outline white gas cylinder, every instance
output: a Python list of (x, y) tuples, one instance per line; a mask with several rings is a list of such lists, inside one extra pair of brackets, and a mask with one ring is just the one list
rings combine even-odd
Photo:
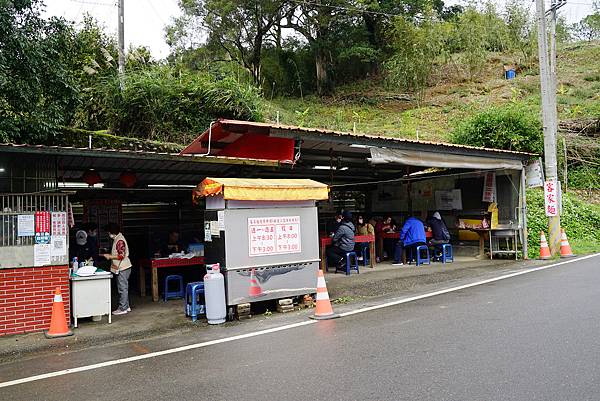
[(225, 322), (226, 318), (226, 305), (224, 276), (220, 271), (220, 265), (218, 264), (207, 265), (207, 273), (204, 277), (204, 285), (206, 309), (206, 316), (209, 324), (220, 324)]

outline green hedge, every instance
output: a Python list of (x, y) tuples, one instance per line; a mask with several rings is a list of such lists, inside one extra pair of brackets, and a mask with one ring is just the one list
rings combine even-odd
[(459, 123), (453, 131), (451, 137), (453, 142), (460, 144), (535, 153), (543, 153), (543, 133), (539, 117), (524, 106), (519, 104), (512, 104), (504, 107), (491, 107)]
[[(563, 195), (563, 209), (561, 217), (561, 225), (565, 230), (572, 246), (575, 243), (586, 243), (597, 244), (600, 250), (600, 206), (595, 205), (585, 202), (572, 193), (567, 193)], [(530, 258), (535, 258), (539, 257), (540, 236), (540, 231), (544, 231), (548, 237), (548, 219), (545, 215), (543, 190), (540, 188), (535, 188), (527, 191), (528, 245), (528, 253)], [(574, 253), (578, 251), (574, 246)]]

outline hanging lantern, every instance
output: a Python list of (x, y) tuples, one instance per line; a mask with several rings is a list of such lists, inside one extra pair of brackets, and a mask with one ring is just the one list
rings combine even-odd
[(122, 185), (127, 188), (131, 188), (132, 187), (136, 184), (137, 180), (137, 178), (136, 174), (130, 171), (126, 171), (121, 173), (119, 180)]
[(90, 186), (92, 186), (101, 182), (102, 180), (98, 172), (93, 169), (89, 169), (83, 173), (82, 178), (83, 181)]

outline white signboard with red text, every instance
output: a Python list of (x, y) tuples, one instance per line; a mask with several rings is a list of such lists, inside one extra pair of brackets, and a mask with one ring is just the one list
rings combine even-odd
[(300, 216), (281, 216), (279, 217), (264, 217), (248, 218), (249, 248), (249, 257), (270, 255), (300, 253), (301, 249), (300, 220)]
[(559, 216), (559, 187), (556, 180), (549, 181), (545, 181), (544, 185), (544, 189), (545, 209), (546, 216), (551, 217)]

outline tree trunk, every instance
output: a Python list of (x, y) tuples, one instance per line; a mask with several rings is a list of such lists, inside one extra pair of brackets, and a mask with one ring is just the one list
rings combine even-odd
[(316, 79), (317, 93), (321, 96), (329, 94), (331, 89), (329, 84), (327, 72), (327, 64), (326, 55), (324, 51), (318, 48), (315, 55)]
[(258, 88), (261, 84), (261, 67), (262, 45), (262, 35), (257, 34), (254, 41), (254, 45), (253, 49), (250, 63), (252, 67), (252, 74), (254, 83)]

